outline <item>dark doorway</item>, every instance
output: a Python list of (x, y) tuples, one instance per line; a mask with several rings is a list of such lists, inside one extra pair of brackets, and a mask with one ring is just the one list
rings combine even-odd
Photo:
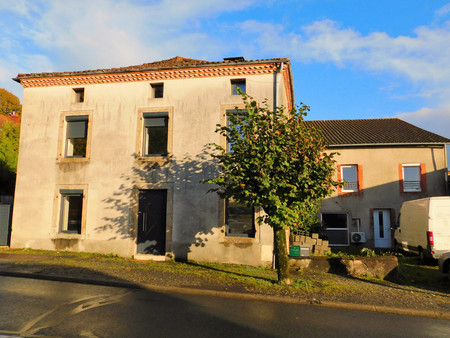
[(167, 190), (140, 190), (139, 195), (138, 233), (137, 240), (137, 253), (142, 254), (165, 255), (166, 227)]

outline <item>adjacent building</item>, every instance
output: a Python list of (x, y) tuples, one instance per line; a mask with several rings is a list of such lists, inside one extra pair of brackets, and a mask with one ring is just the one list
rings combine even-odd
[(422, 129), (396, 118), (378, 119), (308, 121), (308, 125), (321, 130), (328, 144), (328, 150), (336, 153), (337, 167), (336, 178), (344, 185), (323, 201), (320, 216), (323, 223), (327, 228), (325, 232), (331, 245), (347, 247), (353, 245), (380, 248), (391, 248), (393, 244), (393, 227), (397, 219), (402, 202), (409, 200), (433, 196), (448, 195), (446, 145), (450, 143), (448, 139)]
[(220, 199), (216, 194), (207, 192), (212, 187), (199, 182), (215, 175), (217, 169), (208, 153), (208, 144), (226, 142), (215, 130), (217, 124), (226, 124), (226, 111), (243, 108), (242, 98), (237, 92), (238, 87), (260, 101), (267, 99), (269, 105), (293, 107), (293, 83), (289, 59), (247, 60), (241, 57), (214, 62), (176, 57), (169, 60), (122, 68), (67, 72), (19, 74), (15, 80), (24, 87), (20, 146), (11, 242), (11, 247), (108, 253), (159, 260), (167, 257), (259, 265), (272, 261), (272, 230), (267, 226), (258, 226), (251, 210)]

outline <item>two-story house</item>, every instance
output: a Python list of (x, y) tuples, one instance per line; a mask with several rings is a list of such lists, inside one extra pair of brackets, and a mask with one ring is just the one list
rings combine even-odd
[(427, 131), (396, 118), (378, 119), (307, 121), (308, 125), (321, 130), (328, 144), (328, 151), (338, 153), (335, 157), (337, 164), (336, 178), (344, 185), (323, 201), (320, 217), (325, 226), (330, 245), (339, 246), (349, 246), (354, 245), (379, 248), (391, 248), (393, 244), (393, 227), (397, 219), (400, 208), (404, 201), (432, 196), (440, 196), (448, 194), (447, 181), (447, 161), (445, 144), (450, 143), (449, 139)]
[(214, 193), (207, 192), (212, 187), (199, 181), (215, 176), (218, 167), (212, 161), (207, 149), (209, 143), (224, 143), (225, 139), (215, 132), (216, 124), (226, 124), (226, 111), (244, 107), (242, 99), (237, 92), (238, 87), (260, 101), (267, 99), (269, 105), (293, 107), (293, 83), (289, 59), (247, 60), (241, 57), (214, 62), (176, 57), (168, 60), (129, 67), (83, 71), (19, 74), (15, 80), (24, 87), (21, 134), (11, 242), (11, 247), (108, 253), (158, 260), (173, 257), (184, 259), (227, 262), (259, 265), (272, 261), (273, 236), (270, 227), (256, 225), (251, 210), (222, 200)]

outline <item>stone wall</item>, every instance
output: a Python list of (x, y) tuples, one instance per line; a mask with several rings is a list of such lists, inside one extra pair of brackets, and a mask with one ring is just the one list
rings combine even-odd
[(397, 276), (398, 264), (398, 259), (394, 256), (384, 256), (382, 257), (310, 257), (300, 257), (298, 258), (290, 257), (289, 263), (291, 270), (297, 271), (305, 269), (323, 272), (354, 276), (362, 276), (375, 277), (385, 279), (395, 278)]
[(324, 240), (320, 239), (318, 233), (312, 233), (311, 236), (304, 234), (291, 234), (289, 237), (289, 247), (304, 246), (308, 246), (311, 254), (318, 256), (322, 256), (326, 254), (332, 252), (328, 245), (328, 240)]

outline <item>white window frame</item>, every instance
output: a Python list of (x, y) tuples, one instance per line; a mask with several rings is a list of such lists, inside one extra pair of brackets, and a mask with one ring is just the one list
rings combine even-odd
[[(358, 165), (341, 165), (341, 180), (343, 184), (341, 192), (357, 192), (359, 191), (358, 172)], [(346, 181), (344, 175), (344, 169), (346, 168), (354, 168), (356, 181)]]
[[(421, 192), (422, 190), (421, 165), (420, 163), (413, 163), (411, 164), (402, 164), (402, 172), (403, 188), (403, 192)], [(413, 167), (417, 168), (418, 172), (418, 181), (414, 181), (408, 180), (407, 182), (405, 175), (405, 168), (410, 168)]]

